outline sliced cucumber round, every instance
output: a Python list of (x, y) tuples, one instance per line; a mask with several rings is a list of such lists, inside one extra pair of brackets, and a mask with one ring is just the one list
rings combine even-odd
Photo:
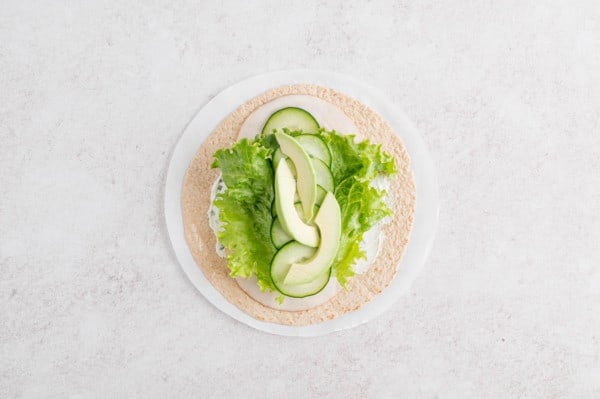
[(293, 237), (288, 234), (283, 227), (280, 222), (278, 218), (275, 218), (272, 223), (270, 231), (271, 241), (272, 239), (273, 244), (276, 248), (280, 248), (287, 243), (293, 240)]
[(295, 137), (295, 139), (304, 149), (311, 157), (316, 158), (321, 160), (329, 167), (331, 164), (332, 157), (329, 148), (325, 142), (318, 136), (311, 134), (304, 134)]
[(313, 248), (306, 246), (295, 241), (292, 241), (283, 246), (275, 255), (271, 263), (271, 277), (275, 286), (279, 292), (288, 297), (300, 298), (314, 295), (321, 291), (327, 284), (330, 278), (331, 272), (331, 268), (329, 268), (323, 273), (309, 283), (294, 285), (284, 284), (283, 282), (292, 264), (297, 262), (301, 262), (313, 256), (316, 250)]
[(316, 176), (316, 184), (320, 186), (327, 191), (332, 192), (334, 191), (334, 180), (331, 171), (325, 163), (319, 159), (313, 158), (312, 160), (313, 166)]
[(271, 214), (274, 219), (277, 215), (276, 205), (275, 201), (273, 201), (271, 207)]
[(279, 110), (272, 114), (264, 125), (262, 132), (264, 134), (272, 133), (276, 130), (283, 132), (283, 128), (287, 128), (291, 131), (297, 131), (299, 130), (305, 133), (317, 133), (319, 130), (319, 125), (315, 118), (309, 113), (303, 109), (295, 107), (288, 107)]

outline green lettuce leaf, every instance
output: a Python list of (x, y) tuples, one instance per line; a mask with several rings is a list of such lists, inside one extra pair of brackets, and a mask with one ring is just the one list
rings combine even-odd
[[(220, 230), (217, 235), (220, 243), (224, 245), (228, 252), (227, 258), (231, 277), (248, 277), (255, 275), (262, 290), (276, 291), (270, 276), (270, 263), (276, 251), (270, 239), (270, 227), (272, 222), (271, 205), (274, 198), (274, 175), (271, 158), (278, 145), (271, 133), (251, 140), (243, 138), (230, 148), (217, 150), (212, 168), (220, 168), (227, 189), (216, 196), (215, 205), (219, 208)], [(342, 233), (339, 250), (333, 268), (334, 274), (343, 287), (354, 274), (353, 265), (366, 254), (359, 246), (365, 233), (385, 217), (392, 213), (384, 200), (386, 192), (370, 186), (374, 177), (391, 175), (397, 171), (393, 157), (381, 149), (380, 145), (372, 144), (368, 140), (356, 142), (355, 137), (322, 130), (318, 134), (330, 148), (332, 155), (331, 169), (335, 185), (335, 195), (342, 213)], [(294, 136), (303, 132), (290, 132)]]
[(334, 273), (341, 285), (345, 286), (349, 278), (354, 275), (353, 265), (360, 259), (364, 259), (367, 255), (360, 247), (364, 234), (385, 217), (393, 214), (384, 200), (386, 192), (370, 186), (371, 181), (378, 176), (387, 176), (396, 173), (396, 167), (393, 157), (382, 149), (380, 145), (373, 144), (366, 140), (356, 143), (354, 135), (341, 135), (335, 132), (322, 131), (318, 134), (328, 145), (332, 154), (332, 164), (331, 169), (335, 184), (335, 195), (340, 207), (342, 215), (342, 234), (340, 240), (340, 245), (333, 268)]
[(245, 277), (256, 276), (261, 290), (275, 290), (270, 275), (270, 262), (276, 251), (270, 238), (270, 227), (272, 222), (271, 205), (274, 198), (273, 181), (274, 177), (270, 159), (272, 148), (262, 137), (254, 140), (243, 139), (234, 144), (230, 149), (220, 149), (214, 155), (213, 168), (220, 168), (227, 189), (222, 193), (217, 194), (214, 204), (219, 210), (220, 230), (217, 235), (219, 241), (228, 251), (227, 259), (231, 277)]

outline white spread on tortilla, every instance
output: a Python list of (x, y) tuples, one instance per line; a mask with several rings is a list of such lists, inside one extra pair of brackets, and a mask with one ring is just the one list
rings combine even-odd
[[(278, 98), (263, 105), (250, 114), (241, 127), (238, 138), (252, 138), (259, 134), (270, 115), (280, 109), (287, 107), (296, 107), (301, 108), (312, 114), (319, 123), (321, 127), (347, 134), (353, 133), (360, 137), (360, 133), (352, 121), (339, 108), (332, 104), (313, 96), (307, 95), (291, 95)], [(280, 294), (276, 292), (262, 292), (258, 286), (256, 277), (244, 278), (235, 278), (238, 285), (251, 297), (258, 302), (271, 308), (290, 311), (299, 311), (309, 309), (321, 305), (334, 297), (341, 287), (334, 275), (323, 290), (316, 294), (305, 298), (294, 298), (286, 297), (281, 305), (277, 300)], [(366, 259), (359, 259), (354, 266), (355, 273), (360, 274), (366, 271), (378, 255), (383, 236), (381, 227), (387, 220), (383, 220), (365, 234), (361, 243), (361, 248), (366, 252)], [(223, 192), (226, 188), (220, 174), (212, 187), (210, 199), (211, 203), (208, 214), (209, 224), (215, 235), (219, 230), (219, 209), (212, 204), (218, 192)], [(378, 188), (387, 190), (389, 186), (388, 178), (378, 177), (372, 184)], [(217, 241), (215, 249), (220, 257), (226, 256), (223, 246)]]

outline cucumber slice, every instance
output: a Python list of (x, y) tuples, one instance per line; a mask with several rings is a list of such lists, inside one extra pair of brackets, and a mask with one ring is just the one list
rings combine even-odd
[(293, 240), (293, 237), (288, 234), (283, 227), (277, 217), (273, 221), (270, 232), (271, 239), (273, 244), (276, 248), (280, 248), (284, 245)]
[(334, 191), (334, 182), (332, 174), (330, 170), (324, 162), (319, 159), (313, 158), (312, 161), (316, 177), (316, 184), (321, 187), (327, 191), (332, 192)]
[(271, 133), (275, 130), (283, 132), (283, 128), (287, 128), (291, 131), (295, 131), (300, 130), (305, 133), (317, 133), (320, 126), (314, 117), (309, 113), (303, 109), (295, 107), (287, 107), (277, 111), (271, 115), (265, 124), (262, 130), (262, 134), (266, 134)]
[(294, 137), (296, 140), (304, 149), (311, 157), (316, 158), (321, 160), (329, 167), (331, 164), (332, 157), (329, 148), (325, 142), (319, 137), (315, 135), (309, 134), (305, 134)]
[(277, 213), (275, 201), (272, 202), (271, 210), (271, 214), (274, 219), (277, 215)]
[(283, 246), (275, 255), (271, 263), (271, 277), (277, 290), (286, 296), (291, 297), (300, 298), (314, 295), (321, 291), (327, 284), (330, 278), (331, 272), (331, 268), (329, 268), (309, 283), (294, 285), (284, 284), (283, 282), (289, 270), (291, 264), (301, 262), (313, 256), (316, 250), (313, 248), (306, 246), (295, 241), (292, 241)]

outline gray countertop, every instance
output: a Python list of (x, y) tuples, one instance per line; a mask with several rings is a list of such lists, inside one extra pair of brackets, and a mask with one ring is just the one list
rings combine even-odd
[[(597, 1), (495, 2), (428, 1), (420, 2), (298, 2), (172, 1), (24, 2), (13, 0), (0, 4), (0, 398), (204, 397), (460, 398), (599, 398), (600, 392), (600, 9)], [(409, 292), (386, 314), (360, 327), (318, 338), (294, 339), (269, 335), (244, 326), (216, 310), (188, 282), (171, 252), (162, 214), (163, 185), (171, 151), (187, 123), (210, 98), (230, 84), (262, 71), (293, 68), (312, 68), (346, 73), (382, 89), (417, 124), (438, 168), (441, 206), (440, 223), (431, 256)]]

